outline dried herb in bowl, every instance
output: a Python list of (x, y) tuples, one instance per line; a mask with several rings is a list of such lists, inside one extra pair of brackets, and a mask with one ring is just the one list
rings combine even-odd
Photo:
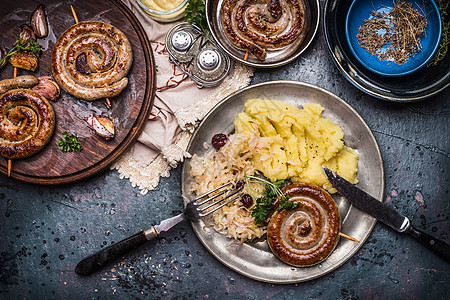
[(417, 9), (414, 9), (412, 4), (404, 0), (399, 1), (394, 1), (392, 9), (388, 12), (382, 12), (372, 11), (370, 18), (364, 20), (364, 24), (359, 27), (357, 37), (359, 45), (368, 52), (378, 57), (381, 61), (388, 60), (394, 61), (395, 64), (402, 65), (411, 57), (422, 51), (421, 38), (426, 32), (427, 20), (424, 12), (420, 13)]

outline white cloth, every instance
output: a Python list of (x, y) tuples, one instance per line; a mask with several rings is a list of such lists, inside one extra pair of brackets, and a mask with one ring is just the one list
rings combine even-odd
[[(237, 63), (232, 64), (230, 73), (218, 87), (199, 89), (194, 81), (189, 78), (183, 80), (186, 75), (178, 68), (169, 62), (168, 54), (165, 50), (164, 40), (167, 33), (176, 23), (165, 24), (156, 22), (143, 12), (134, 0), (122, 0), (132, 11), (144, 28), (151, 43), (157, 69), (157, 90), (156, 95), (150, 116), (137, 142), (110, 167), (119, 171), (121, 178), (128, 178), (134, 186), (139, 186), (143, 195), (157, 186), (161, 176), (168, 177), (170, 169), (189, 155), (185, 150), (193, 131), (198, 123), (213, 106), (226, 96), (239, 89), (248, 85), (253, 74), (253, 69)], [(172, 85), (176, 87), (166, 88)]]

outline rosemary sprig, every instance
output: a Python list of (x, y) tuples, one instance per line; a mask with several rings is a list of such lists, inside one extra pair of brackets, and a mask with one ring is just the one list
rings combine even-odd
[(29, 39), (24, 43), (20, 37), (18, 35), (18, 39), (16, 44), (7, 54), (1, 61), (0, 59), (0, 65), (9, 57), (16, 53), (20, 51), (29, 51), (35, 54), (36, 56), (41, 51), (41, 47), (35, 40), (31, 39)]

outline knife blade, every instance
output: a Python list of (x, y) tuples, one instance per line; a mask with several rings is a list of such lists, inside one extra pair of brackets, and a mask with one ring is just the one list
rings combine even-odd
[(164, 220), (158, 225), (153, 226), (157, 232), (157, 234), (158, 234), (163, 231), (167, 231), (180, 222), (185, 219), (185, 214), (183, 213), (180, 214), (175, 216)]
[(401, 233), (407, 233), (413, 236), (424, 245), (442, 258), (448, 262), (450, 262), (450, 246), (444, 242), (437, 239), (413, 227), (409, 219), (398, 212), (357, 187), (326, 167), (322, 166), (323, 171), (330, 182), (337, 191), (353, 205), (362, 211), (370, 215), (391, 228)]
[(131, 250), (155, 238), (163, 231), (167, 231), (177, 224), (185, 219), (185, 214), (182, 213), (178, 215), (162, 221), (159, 225), (152, 226), (146, 229), (140, 231), (133, 235), (107, 247), (81, 260), (77, 265), (75, 269), (75, 273), (82, 275), (89, 275), (99, 270), (109, 263)]

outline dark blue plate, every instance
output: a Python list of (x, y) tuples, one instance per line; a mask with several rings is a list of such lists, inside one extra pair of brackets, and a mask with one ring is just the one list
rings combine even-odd
[[(359, 89), (368, 94), (384, 100), (399, 102), (410, 102), (423, 100), (440, 92), (450, 85), (450, 49), (442, 60), (435, 65), (427, 65), (423, 67), (418, 71), (407, 75), (395, 77), (395, 78), (377, 74), (364, 67), (358, 59), (353, 55), (347, 42), (345, 31), (345, 26), (346, 18), (352, 2), (347, 0), (327, 0), (325, 6), (323, 22), (326, 41), (328, 47), (331, 55), (338, 68), (348, 81)], [(446, 18), (443, 22), (449, 21), (450, 16), (450, 6)]]
[[(410, 57), (406, 62), (400, 65), (388, 60), (381, 61), (377, 56), (371, 54), (359, 45), (357, 37), (359, 27), (363, 24), (365, 19), (369, 19), (372, 11), (383, 12), (389, 13), (393, 6), (393, 0), (354, 0), (351, 5), (346, 18), (345, 26), (346, 38), (352, 53), (358, 60), (363, 65), (370, 70), (378, 74), (386, 76), (400, 76), (409, 74), (416, 71), (425, 66), (435, 53), (439, 45), (442, 29), (441, 19), (435, 2), (431, 0), (424, 0), (419, 2), (409, 1), (417, 11), (423, 15), (426, 15), (427, 23), (425, 35), (421, 37), (422, 50), (415, 55)], [(380, 52), (384, 52), (391, 45), (387, 45), (382, 48)]]

